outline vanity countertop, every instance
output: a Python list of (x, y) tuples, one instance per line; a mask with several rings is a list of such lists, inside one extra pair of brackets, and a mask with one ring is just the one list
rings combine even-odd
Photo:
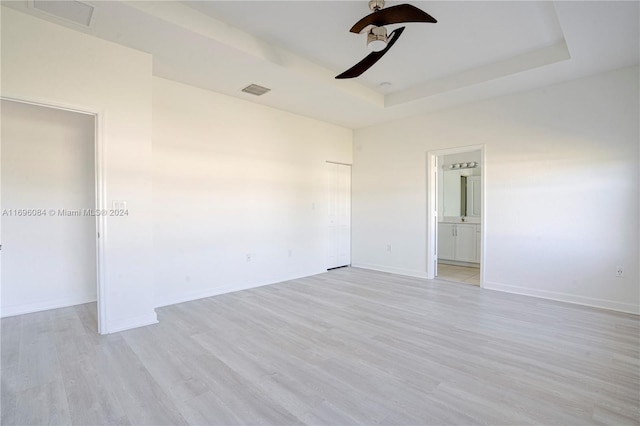
[(465, 217), (465, 220), (463, 221), (458, 217), (459, 218), (451, 217), (444, 217), (446, 218), (439, 219), (438, 222), (441, 223), (452, 223), (461, 224), (465, 223), (472, 224), (479, 224), (481, 223), (481, 219), (477, 217)]

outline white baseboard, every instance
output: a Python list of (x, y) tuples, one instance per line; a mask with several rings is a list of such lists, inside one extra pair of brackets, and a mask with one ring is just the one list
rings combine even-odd
[[(484, 281), (483, 289), (500, 291), (558, 301), (634, 314), (640, 314), (640, 306), (629, 303), (625, 303), (570, 294), (529, 288)], [(314, 275), (310, 274), (297, 277), (293, 277), (274, 282), (243, 285), (233, 285), (218, 287), (190, 293), (157, 302), (157, 307), (167, 306), (215, 296), (264, 286)], [(426, 279), (426, 272), (365, 263), (353, 263), (352, 267)], [(317, 271), (318, 275), (327, 271)], [(152, 323), (158, 322), (156, 318)]]
[[(482, 288), (486, 289), (500, 291), (558, 301), (599, 308), (640, 315), (640, 306), (635, 304), (588, 297), (573, 294), (515, 286), (506, 284), (485, 281)], [(351, 265), (354, 267), (420, 278), (427, 278), (426, 272), (391, 267), (373, 264), (360, 264), (356, 263)]]
[(278, 281), (272, 282), (255, 283), (239, 285), (230, 285), (206, 289), (201, 291), (187, 293), (180, 296), (158, 301), (155, 303), (157, 308), (201, 299), (239, 291), (246, 290), (279, 283), (311, 276), (326, 272), (326, 270), (321, 270), (314, 273), (297, 276), (289, 277)]
[(469, 267), (480, 268), (480, 264), (475, 262), (467, 262), (451, 260), (443, 259), (438, 259), (438, 263), (441, 264)]
[(201, 299), (249, 289), (274, 284), (272, 283), (259, 283), (261, 284), (241, 285), (235, 285), (225, 286), (207, 289), (200, 291), (187, 293), (173, 298), (161, 300), (156, 302), (156, 306), (157, 308)]
[(421, 271), (390, 267), (382, 265), (371, 264), (363, 263), (355, 263), (351, 265), (353, 267), (372, 270), (390, 273), (407, 276), (426, 279), (428, 274), (424, 271)]
[(31, 313), (73, 306), (88, 303), (96, 302), (97, 299), (95, 295), (84, 296), (60, 299), (51, 301), (32, 303), (6, 307), (1, 308), (0, 313), (0, 318), (2, 318)]
[(640, 306), (635, 304), (588, 297), (573, 294), (515, 286), (506, 284), (485, 281), (483, 287), (485, 289), (500, 291), (558, 301), (587, 306), (612, 310), (627, 313), (636, 314), (640, 314)]
[(154, 324), (158, 323), (157, 315), (155, 311), (151, 313), (134, 317), (114, 321), (110, 321), (107, 325), (106, 330), (107, 334), (119, 332), (131, 329)]

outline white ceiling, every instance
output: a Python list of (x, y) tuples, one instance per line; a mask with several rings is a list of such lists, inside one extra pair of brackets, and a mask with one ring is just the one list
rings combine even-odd
[[(562, 42), (563, 36), (552, 4), (548, 2), (412, 2), (437, 18), (439, 24), (409, 23), (402, 39), (376, 66), (359, 78), (360, 82), (378, 91), (379, 84), (386, 81), (392, 83), (390, 90), (395, 92), (432, 80), (509, 58), (521, 52), (528, 52)], [(358, 19), (370, 13), (366, 1), (341, 2), (337, 1), (248, 1), (244, 2), (222, 1), (210, 2), (187, 1), (183, 3), (212, 17), (220, 19), (267, 42), (287, 49), (338, 73), (350, 67), (367, 54), (365, 36), (352, 34), (348, 30)], [(399, 1), (387, 1), (385, 7), (403, 3)], [(389, 25), (389, 31), (403, 25)]]
[[(364, 37), (347, 31), (355, 22), (370, 12), (366, 0), (348, 1), (142, 1), (138, 2), (96, 1), (91, 28), (78, 26), (29, 8), (27, 1), (2, 1), (6, 5), (44, 19), (152, 54), (155, 75), (353, 128), (360, 127), (513, 92), (547, 85), (638, 63), (640, 56), (640, 2), (559, 2), (409, 1), (436, 18), (437, 24), (407, 23), (405, 32), (388, 54), (358, 79), (335, 81), (334, 76), (355, 64), (367, 54)], [(252, 82), (273, 89), (259, 98), (239, 91)], [(388, 1), (386, 7), (405, 2)], [(385, 81), (392, 85), (380, 86)]]

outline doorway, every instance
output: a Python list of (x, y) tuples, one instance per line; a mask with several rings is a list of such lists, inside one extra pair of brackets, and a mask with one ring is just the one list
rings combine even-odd
[(483, 281), (482, 266), (484, 257), (483, 248), (484, 222), (483, 218), (484, 208), (484, 146), (472, 146), (429, 152), (428, 157), (428, 213), (428, 244), (427, 277), (481, 286)]
[[(97, 116), (93, 114), (15, 100), (1, 99), (2, 121), (0, 223), (2, 239), (2, 271), (0, 277), (2, 285), (2, 313), (4, 317), (99, 301), (98, 201), (97, 170)], [(99, 333), (102, 324), (99, 305), (96, 319)]]
[(351, 265), (351, 165), (343, 164), (339, 163), (327, 162), (328, 174), (328, 239), (327, 270)]

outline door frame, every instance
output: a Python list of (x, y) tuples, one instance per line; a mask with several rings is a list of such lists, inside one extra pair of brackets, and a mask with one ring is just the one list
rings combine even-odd
[(426, 273), (428, 279), (435, 279), (437, 272), (438, 205), (438, 163), (437, 158), (443, 155), (456, 154), (474, 151), (480, 151), (481, 181), (481, 220), (480, 225), (481, 233), (480, 274), (480, 288), (484, 287), (485, 268), (486, 216), (486, 175), (485, 144), (434, 150), (427, 152), (427, 268)]
[[(9, 101), (72, 112), (87, 115), (94, 116), (94, 161), (95, 207), (97, 211), (107, 209), (107, 182), (105, 168), (104, 111), (82, 106), (67, 105), (47, 100), (39, 100), (20, 97), (0, 96), (1, 100)], [(97, 292), (97, 318), (99, 334), (107, 334), (107, 306), (107, 282), (105, 254), (106, 250), (107, 226), (106, 217), (102, 215), (96, 215), (96, 270)], [(1, 139), (0, 141), (0, 152), (1, 150)]]

